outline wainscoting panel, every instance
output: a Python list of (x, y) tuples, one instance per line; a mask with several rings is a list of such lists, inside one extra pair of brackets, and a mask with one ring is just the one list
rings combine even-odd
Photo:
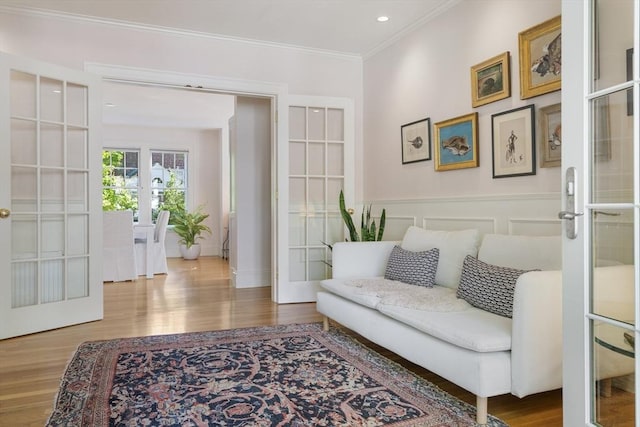
[(365, 205), (372, 204), (377, 212), (385, 207), (387, 218), (387, 227), (390, 231), (385, 233), (384, 240), (401, 240), (407, 228), (414, 224), (428, 229), (443, 230), (457, 230), (473, 228), (479, 229), (483, 234), (490, 233), (546, 236), (547, 235), (559, 235), (562, 231), (562, 222), (556, 217), (561, 208), (561, 197), (559, 193), (472, 196), (444, 198), (405, 200), (365, 200)]
[(426, 229), (452, 231), (450, 230), (479, 229), (483, 234), (496, 232), (496, 218), (485, 218), (463, 217), (453, 218), (455, 217), (424, 217), (422, 223), (423, 223), (422, 227)]
[[(416, 216), (391, 216), (387, 214), (385, 221), (385, 228), (383, 238), (383, 240), (394, 241), (401, 241), (404, 235), (406, 230), (411, 226), (416, 225)], [(379, 224), (379, 219), (377, 219), (375, 224)]]
[(558, 235), (562, 233), (562, 221), (558, 219), (536, 218), (514, 218), (509, 220), (509, 234), (518, 235)]

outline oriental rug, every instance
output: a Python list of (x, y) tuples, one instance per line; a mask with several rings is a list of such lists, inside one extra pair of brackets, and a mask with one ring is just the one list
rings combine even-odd
[[(66, 368), (48, 426), (379, 426), (475, 426), (475, 408), (455, 398), (397, 364), (367, 348), (337, 328), (324, 332), (320, 324), (298, 324), (87, 342), (80, 345)], [(506, 426), (503, 422), (490, 416), (488, 426)]]

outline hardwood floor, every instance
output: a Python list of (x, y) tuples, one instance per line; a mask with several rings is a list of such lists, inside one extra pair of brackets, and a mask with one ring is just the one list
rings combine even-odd
[[(62, 374), (73, 352), (81, 342), (114, 338), (212, 330), (278, 324), (315, 322), (322, 320), (313, 303), (278, 305), (271, 302), (270, 288), (236, 289), (230, 287), (227, 262), (215, 257), (203, 257), (196, 261), (169, 260), (169, 274), (157, 276), (149, 280), (142, 277), (134, 282), (108, 283), (104, 285), (104, 320), (36, 334), (0, 341), (0, 426), (43, 426), (49, 416)], [(557, 390), (520, 399), (511, 395), (489, 398), (489, 413), (500, 418), (512, 426), (562, 426), (561, 392)], [(469, 393), (433, 374), (407, 362), (385, 350), (372, 345), (376, 350), (397, 361), (458, 398), (474, 404), (476, 399)]]

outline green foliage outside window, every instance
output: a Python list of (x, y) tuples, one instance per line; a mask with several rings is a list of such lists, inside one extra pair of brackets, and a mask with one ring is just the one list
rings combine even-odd
[(135, 212), (139, 209), (137, 199), (133, 195), (131, 189), (126, 189), (124, 176), (115, 175), (116, 166), (124, 164), (124, 153), (120, 151), (103, 151), (102, 158), (103, 165), (102, 176), (102, 184), (103, 188), (102, 199), (103, 211), (126, 210), (131, 210)]
[(185, 193), (182, 187), (182, 182), (179, 182), (178, 178), (174, 172), (171, 172), (163, 191), (163, 198), (157, 209), (154, 210), (152, 214), (154, 222), (160, 210), (166, 210), (170, 212), (169, 223), (170, 225), (174, 225), (177, 218), (185, 212)]

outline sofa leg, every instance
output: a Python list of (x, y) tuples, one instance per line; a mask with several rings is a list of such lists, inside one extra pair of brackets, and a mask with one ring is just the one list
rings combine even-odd
[(477, 413), (476, 418), (476, 422), (481, 425), (485, 425), (487, 423), (488, 405), (488, 398), (484, 397), (476, 396), (476, 407)]
[(329, 318), (327, 316), (323, 316), (323, 330), (326, 331), (324, 332), (329, 331)]

